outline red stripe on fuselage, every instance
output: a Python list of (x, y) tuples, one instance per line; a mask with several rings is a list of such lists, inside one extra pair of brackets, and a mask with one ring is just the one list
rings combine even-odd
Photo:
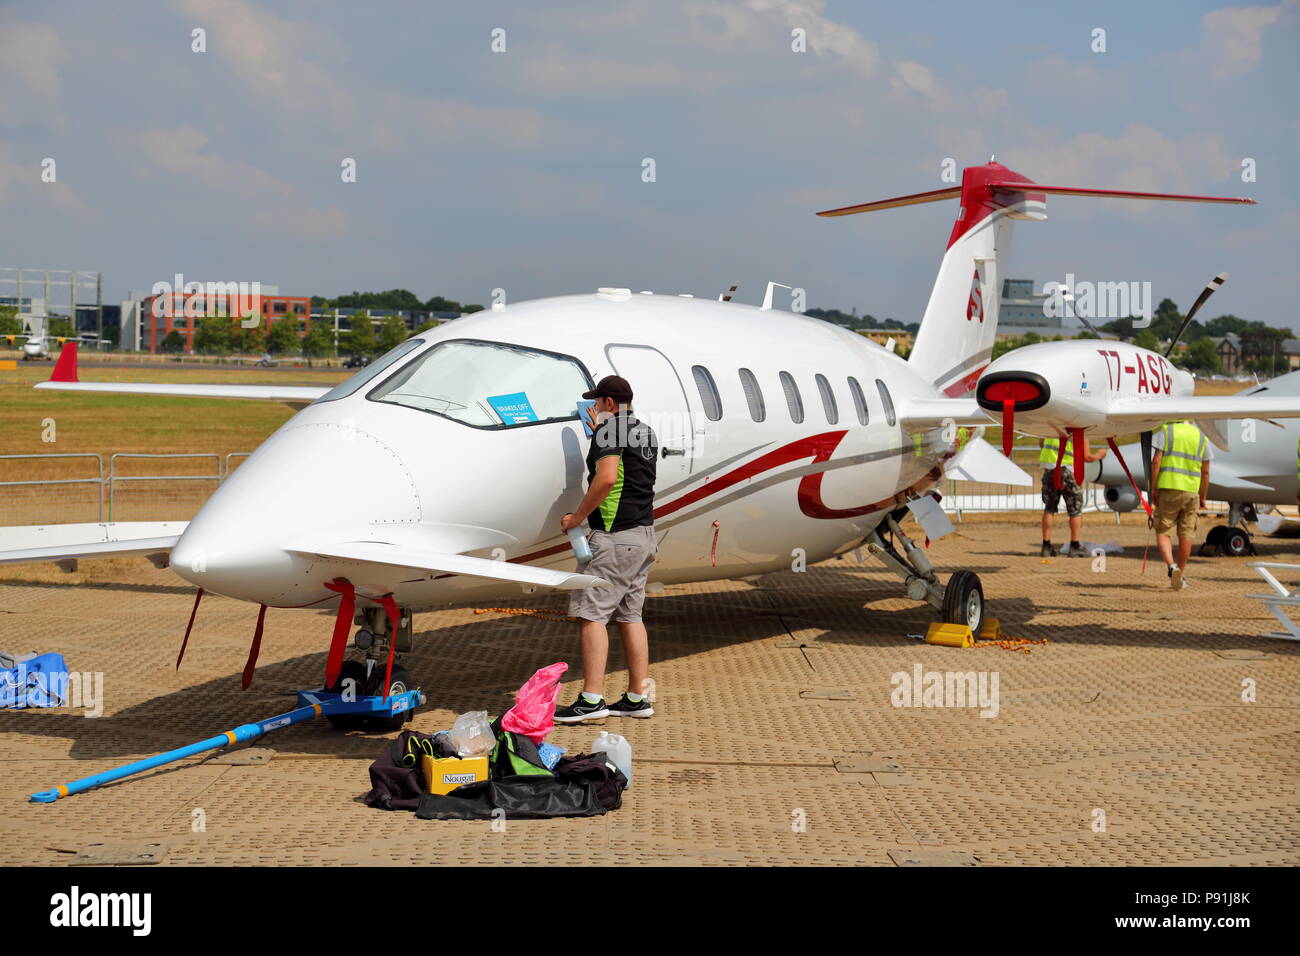
[(972, 371), (943, 389), (944, 393), (951, 398), (961, 397), (974, 390), (980, 376), (987, 367), (987, 364)]

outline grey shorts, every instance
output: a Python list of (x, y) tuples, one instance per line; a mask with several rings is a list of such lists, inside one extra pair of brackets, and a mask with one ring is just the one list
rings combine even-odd
[(1061, 498), (1065, 499), (1067, 515), (1071, 517), (1079, 517), (1082, 513), (1083, 500), (1081, 491), (1075, 481), (1072, 466), (1063, 465), (1061, 469), (1062, 489), (1056, 489), (1054, 479), (1054, 468), (1043, 469), (1041, 495), (1045, 512), (1053, 514), (1057, 512)]
[(643, 526), (612, 533), (593, 531), (587, 536), (594, 556), (580, 571), (599, 577), (610, 583), (570, 592), (569, 616), (602, 623), (615, 622), (634, 623), (641, 622), (647, 579), (658, 553), (653, 526)]

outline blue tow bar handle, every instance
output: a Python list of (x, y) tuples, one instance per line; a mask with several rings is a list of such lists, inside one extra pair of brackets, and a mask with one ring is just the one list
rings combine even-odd
[(30, 802), (52, 803), (61, 798), (75, 794), (211, 750), (252, 740), (274, 730), (293, 725), (323, 714), (352, 713), (381, 713), (395, 715), (410, 710), (425, 702), (424, 693), (417, 689), (386, 699), (382, 697), (363, 697), (353, 701), (345, 701), (340, 695), (317, 691), (299, 693), (300, 707), (255, 723), (246, 724), (207, 739), (30, 795)]

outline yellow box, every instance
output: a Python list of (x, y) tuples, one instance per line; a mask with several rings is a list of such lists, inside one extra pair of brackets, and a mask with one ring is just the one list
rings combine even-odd
[(17, 364), (16, 360), (0, 360), (0, 370), (17, 370)]
[(444, 795), (462, 785), (488, 779), (488, 758), (484, 756), (468, 758), (435, 758), (426, 754), (422, 758), (422, 767), (427, 789), (432, 793)]
[(973, 634), (968, 626), (955, 624), (934, 622), (929, 627), (925, 639), (926, 643), (957, 647), (973, 647)]

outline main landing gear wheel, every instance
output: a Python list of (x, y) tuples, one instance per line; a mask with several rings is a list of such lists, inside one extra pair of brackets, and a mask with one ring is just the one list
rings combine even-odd
[(984, 596), (978, 575), (967, 570), (959, 570), (951, 575), (944, 593), (941, 615), (944, 623), (966, 624), (974, 634), (978, 634), (984, 617)]
[(1240, 528), (1231, 527), (1225, 529), (1220, 538), (1220, 546), (1227, 555), (1238, 557), (1247, 555), (1251, 549), (1248, 535)]

